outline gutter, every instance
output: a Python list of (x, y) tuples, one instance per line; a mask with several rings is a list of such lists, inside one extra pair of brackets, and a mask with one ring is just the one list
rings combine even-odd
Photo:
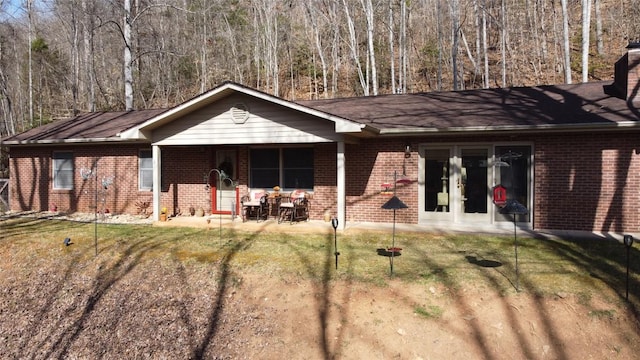
[(485, 126), (463, 127), (453, 127), (440, 129), (438, 128), (400, 128), (380, 129), (379, 136), (417, 136), (440, 135), (483, 134), (502, 132), (524, 133), (551, 132), (585, 132), (597, 130), (606, 131), (617, 131), (640, 130), (640, 122), (626, 121), (625, 122), (611, 123), (584, 124), (566, 125), (561, 126), (548, 124), (544, 125), (525, 125), (503, 126)]
[(22, 140), (4, 141), (0, 143), (0, 145), (5, 146), (17, 146), (40, 145), (62, 145), (66, 144), (73, 145), (99, 144), (104, 143), (148, 143), (148, 142), (132, 140), (130, 139), (124, 139), (117, 137), (109, 137), (107, 138), (100, 138), (78, 139), (63, 139), (41, 140)]

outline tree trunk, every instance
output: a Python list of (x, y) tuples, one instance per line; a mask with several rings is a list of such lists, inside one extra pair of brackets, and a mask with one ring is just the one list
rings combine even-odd
[(589, 59), (590, 35), (590, 22), (591, 4), (591, 0), (582, 0), (582, 8), (583, 12), (582, 21), (582, 82), (588, 82), (588, 75), (589, 71), (588, 67)]
[(364, 77), (361, 64), (358, 55), (358, 43), (356, 37), (354, 24), (353, 19), (350, 15), (347, 2), (343, 0), (344, 10), (347, 22), (349, 33), (349, 47), (351, 52), (351, 56), (357, 69), (357, 73), (359, 78), (360, 84), (365, 96), (369, 96), (369, 87), (367, 82)]
[(200, 57), (200, 67), (201, 65), (200, 74), (200, 92), (203, 93), (208, 87), (208, 63), (207, 54), (208, 32), (208, 12), (205, 8), (202, 11), (202, 32), (201, 36)]
[(361, 0), (362, 5), (365, 12), (366, 21), (367, 27), (367, 35), (368, 55), (369, 63), (371, 71), (371, 83), (373, 94), (374, 96), (378, 95), (378, 84), (377, 75), (376, 60), (374, 44), (374, 12), (372, 2), (371, 0)]
[(596, 37), (597, 51), (598, 55), (604, 55), (603, 31), (602, 24), (602, 18), (600, 6), (600, 0), (594, 0), (595, 11), (596, 21)]
[(133, 110), (134, 105), (133, 96), (133, 86), (132, 63), (131, 37), (132, 39), (131, 30), (132, 26), (131, 21), (131, 0), (124, 0), (123, 36), (124, 44), (123, 72), (124, 78), (124, 84), (125, 110), (128, 111)]
[(571, 50), (570, 46), (569, 29), (569, 23), (567, 5), (567, 0), (561, 0), (562, 11), (563, 31), (563, 41), (564, 59), (565, 81), (568, 85), (572, 83), (571, 74), (571, 69), (570, 54)]
[(500, 30), (501, 38), (501, 59), (502, 87), (506, 87), (506, 60), (507, 32), (506, 11), (506, 7), (505, 0), (502, 0), (501, 3), (501, 32)]
[[(4, 72), (3, 66), (0, 66), (0, 91), (2, 103), (2, 112), (4, 116), (3, 121), (5, 125), (5, 133), (2, 132), (2, 127), (0, 127), (0, 137), (6, 135), (12, 135), (16, 134), (16, 128), (13, 115), (12, 103), (11, 99), (11, 95), (9, 91), (7, 83), (7, 79)], [(0, 42), (0, 59), (3, 59), (4, 49), (3, 44), (4, 43)]]
[(394, 0), (389, 0), (388, 7), (388, 39), (389, 45), (390, 75), (390, 79), (391, 93), (395, 94), (397, 90), (396, 86), (395, 71), (395, 55), (394, 41), (394, 28), (393, 5)]
[(79, 45), (80, 39), (79, 29), (80, 25), (77, 16), (75, 8), (71, 10), (71, 25), (73, 30), (72, 41), (72, 49), (71, 53), (72, 61), (72, 81), (71, 85), (72, 107), (72, 113), (75, 114), (78, 112), (78, 91), (79, 85), (80, 63), (80, 56), (79, 52), (80, 44)]
[(456, 91), (459, 89), (458, 70), (458, 47), (460, 30), (459, 21), (459, 5), (458, 0), (451, 0), (450, 7), (451, 7), (452, 27), (452, 45), (451, 54), (452, 64), (453, 86), (453, 90)]
[(487, 17), (486, 0), (483, 0), (482, 5), (481, 21), (482, 35), (482, 52), (484, 69), (483, 74), (483, 88), (489, 88), (489, 72), (488, 55), (487, 32)]
[(408, 18), (406, 0), (401, 0), (400, 3), (401, 9), (400, 13), (401, 17), (400, 24), (400, 50), (401, 72), (400, 76), (401, 86), (401, 93), (407, 93), (408, 88), (407, 84), (408, 78), (408, 63), (407, 40), (407, 28)]
[(436, 0), (437, 24), (438, 51), (438, 58), (437, 63), (438, 61), (437, 76), (437, 90), (440, 91), (442, 90), (442, 82), (443, 62), (443, 58), (442, 54), (444, 46), (443, 42), (442, 21), (443, 21), (442, 16), (442, 11), (441, 0)]
[[(84, 61), (85, 80), (82, 84), (83, 91), (86, 95), (86, 104), (87, 110), (92, 112), (96, 110), (95, 93), (95, 72), (93, 62), (94, 47), (93, 46), (93, 26), (94, 28), (93, 18), (89, 10), (88, 0), (82, 0), (81, 5), (84, 16), (83, 29)], [(93, 11), (93, 6), (90, 7)]]
[(28, 78), (29, 108), (29, 123), (31, 128), (35, 126), (34, 122), (33, 85), (33, 69), (32, 58), (33, 56), (32, 51), (33, 33), (32, 26), (33, 18), (32, 14), (33, 8), (33, 0), (27, 0), (28, 29)]
[(312, 30), (318, 55), (320, 58), (322, 73), (322, 80), (323, 86), (324, 98), (328, 98), (327, 64), (325, 58), (324, 50), (322, 44), (320, 37), (319, 28), (316, 19), (316, 14), (315, 9), (310, 6), (308, 2), (304, 2), (305, 9), (310, 21), (312, 26)]

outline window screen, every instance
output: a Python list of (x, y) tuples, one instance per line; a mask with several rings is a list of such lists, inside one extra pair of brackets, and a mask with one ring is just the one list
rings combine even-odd
[(148, 190), (152, 189), (153, 185), (153, 171), (152, 150), (141, 150), (139, 154), (139, 190)]
[(53, 189), (73, 189), (73, 174), (74, 170), (73, 159), (73, 153), (69, 152), (55, 152), (53, 155)]
[(272, 188), (277, 185), (284, 189), (301, 189), (312, 190), (314, 185), (314, 148), (257, 148), (250, 151), (250, 182), (249, 186), (253, 188), (263, 188), (267, 189)]

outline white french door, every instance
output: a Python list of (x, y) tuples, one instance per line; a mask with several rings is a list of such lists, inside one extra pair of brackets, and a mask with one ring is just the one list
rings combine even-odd
[(482, 222), (487, 223), (491, 222), (489, 208), (489, 188), (491, 172), (489, 170), (490, 146), (478, 146), (435, 145), (420, 147), (419, 180), (420, 184), (419, 191), (419, 221), (424, 222)]

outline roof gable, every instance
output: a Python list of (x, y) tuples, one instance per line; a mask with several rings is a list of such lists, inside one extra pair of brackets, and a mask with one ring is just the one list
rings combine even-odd
[(289, 109), (277, 104), (240, 93), (233, 93), (228, 96), (217, 101), (205, 107), (201, 107), (180, 118), (154, 128), (150, 135), (151, 143), (158, 145), (212, 145), (235, 144), (254, 144), (277, 143), (281, 144), (333, 142), (342, 140), (343, 136), (335, 131), (334, 123), (302, 112)]
[[(340, 133), (359, 133), (365, 130), (366, 126), (356, 122), (315, 109), (297, 104), (233, 82), (226, 82), (221, 85), (209, 91), (170, 109), (164, 113), (126, 131), (121, 134), (122, 138), (137, 139), (151, 139), (153, 130), (170, 123), (187, 115), (211, 105), (235, 94), (240, 94), (262, 101), (271, 103), (280, 107), (284, 110), (291, 110), (299, 112), (303, 114), (330, 121), (335, 124), (335, 132)], [(230, 111), (234, 110), (230, 107)]]

